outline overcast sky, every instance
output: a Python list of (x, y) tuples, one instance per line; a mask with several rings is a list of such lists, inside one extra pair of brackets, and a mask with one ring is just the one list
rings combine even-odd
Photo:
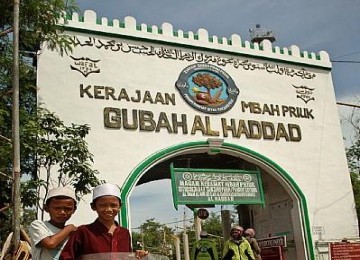
[[(82, 12), (87, 9), (93, 10), (101, 17), (123, 20), (127, 16), (133, 16), (139, 25), (144, 23), (150, 26), (155, 25), (159, 27), (165, 22), (172, 24), (174, 30), (192, 31), (196, 33), (199, 28), (207, 29), (210, 36), (214, 35), (229, 38), (233, 34), (239, 34), (243, 40), (250, 40), (249, 29), (258, 24), (274, 32), (277, 40), (273, 45), (282, 48), (297, 44), (301, 51), (316, 52), (323, 50), (328, 52), (332, 61), (352, 61), (350, 62), (334, 62), (332, 73), (337, 101), (355, 103), (359, 105), (360, 89), (360, 63), (354, 63), (354, 61), (360, 62), (360, 0), (304, 0), (300, 1), (290, 0), (182, 0), (95, 0), (77, 0)], [(154, 215), (145, 208), (141, 211), (143, 205), (137, 204), (138, 211), (131, 214), (134, 220), (133, 227), (140, 223), (139, 219), (146, 219), (154, 217), (164, 223), (173, 221), (183, 217), (183, 212), (181, 208), (177, 215), (167, 216)], [(153, 188), (152, 184), (144, 186), (133, 194), (133, 201), (142, 201), (146, 203), (152, 203), (156, 208), (156, 200), (163, 199), (163, 195)], [(340, 116), (346, 116), (348, 110), (343, 107), (339, 107)], [(164, 189), (170, 191), (170, 186), (163, 184)], [(166, 211), (159, 208), (156, 212), (162, 212)]]

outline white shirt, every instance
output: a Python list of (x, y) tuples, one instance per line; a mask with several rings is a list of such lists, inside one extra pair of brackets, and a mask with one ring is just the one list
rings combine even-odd
[(66, 239), (55, 249), (46, 249), (41, 246), (41, 241), (45, 238), (53, 235), (62, 230), (54, 226), (48, 221), (35, 220), (31, 224), (29, 228), (29, 233), (31, 238), (32, 246), (32, 260), (58, 260), (61, 252), (67, 241)]

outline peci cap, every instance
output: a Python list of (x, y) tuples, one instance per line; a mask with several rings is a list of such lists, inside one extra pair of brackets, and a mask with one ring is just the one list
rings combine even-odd
[(200, 232), (200, 237), (207, 237), (208, 235), (207, 231), (203, 230)]
[(50, 198), (62, 196), (64, 197), (68, 197), (75, 200), (75, 202), (77, 201), (75, 193), (75, 191), (67, 187), (57, 187), (50, 190), (49, 190), (47, 198), (46, 199), (46, 203)]
[(105, 196), (114, 196), (118, 198), (121, 202), (120, 192), (120, 188), (117, 185), (109, 183), (105, 183), (107, 184), (102, 184), (98, 186), (93, 189), (93, 202), (96, 198), (100, 197)]

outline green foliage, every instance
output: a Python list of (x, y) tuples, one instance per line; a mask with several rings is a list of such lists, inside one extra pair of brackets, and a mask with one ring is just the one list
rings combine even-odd
[[(61, 55), (71, 52), (73, 44), (71, 37), (63, 34), (63, 29), (59, 22), (73, 12), (78, 10), (74, 0), (30, 0), (20, 1), (19, 36), (20, 44), (19, 71), (20, 101), (19, 105), (21, 168), (22, 179), (21, 198), (24, 212), (22, 222), (24, 226), (35, 218), (36, 206), (40, 205), (39, 200), (40, 188), (46, 195), (49, 184), (57, 186), (62, 185), (70, 185), (74, 187), (79, 197), (90, 192), (90, 188), (100, 183), (96, 176), (98, 172), (92, 169), (93, 155), (89, 152), (85, 139), (90, 130), (89, 125), (76, 125), (66, 126), (55, 114), (43, 109), (37, 109), (37, 103), (36, 68), (35, 68), (37, 52), (43, 42), (47, 42), (46, 47), (57, 50)], [(12, 147), (11, 143), (12, 133), (12, 92), (13, 48), (12, 44), (13, 36), (13, 7), (14, 1), (6, 0), (0, 0), (0, 148), (0, 218), (0, 246), (11, 230), (11, 199), (12, 175)], [(40, 168), (45, 175), (45, 179), (40, 178)]]
[[(92, 169), (93, 155), (89, 152), (85, 138), (90, 130), (89, 125), (78, 125), (74, 124), (67, 126), (54, 114), (45, 109), (39, 107), (36, 114), (29, 115), (27, 119), (21, 127), (21, 150), (23, 155), (21, 164), (23, 177), (21, 192), (21, 199), (25, 212), (31, 207), (33, 213), (39, 208), (43, 212), (40, 194), (46, 197), (49, 187), (56, 186), (73, 186), (78, 197), (90, 193), (92, 187), (97, 185), (101, 182), (97, 177), (98, 171)], [(1, 208), (11, 203), (11, 179), (2, 180), (4, 189), (1, 189)], [(2, 223), (8, 223), (1, 228), (5, 231), (0, 230), (4, 236), (10, 232), (11, 224), (11, 212), (5, 211), (0, 216)], [(36, 214), (27, 214), (23, 216), (22, 224), (26, 227), (34, 218)], [(6, 163), (11, 169), (11, 161)], [(2, 241), (5, 237), (1, 236)]]
[[(78, 10), (77, 6), (74, 0), (30, 0), (26, 1), (20, 1), (20, 29), (20, 46), (22, 50), (31, 51), (38, 47), (43, 42), (48, 42), (48, 47), (52, 49), (57, 49), (62, 54), (71, 51), (72, 39), (68, 36), (64, 35), (62, 27), (58, 25), (61, 18), (62, 19), (66, 20), (66, 16)], [(8, 37), (12, 31), (13, 17), (13, 1), (7, 0), (0, 0), (0, 10), (2, 10), (2, 14), (0, 17), (0, 37)]]
[(202, 229), (207, 231), (208, 233), (212, 235), (221, 237), (223, 235), (222, 232), (222, 225), (220, 215), (217, 215), (213, 212), (211, 212), (209, 217), (205, 220), (204, 220), (202, 225)]
[(358, 110), (354, 110), (350, 116), (347, 120), (353, 128), (354, 135), (352, 139), (353, 141), (350, 147), (346, 149), (346, 154), (349, 168), (353, 191), (355, 203), (355, 208), (357, 213), (359, 226), (360, 228), (360, 178), (359, 180), (360, 172), (360, 124), (359, 126), (360, 120), (360, 115)]
[(349, 168), (352, 173), (360, 173), (360, 141), (359, 139), (353, 143), (346, 151), (348, 163)]
[[(79, 125), (73, 124), (67, 127), (61, 119), (46, 109), (39, 107), (37, 111), (37, 115), (30, 117), (22, 132), (27, 139), (22, 141), (22, 151), (36, 159), (36, 175), (26, 182), (28, 188), (37, 187), (37, 193), (41, 187), (46, 197), (49, 186), (73, 186), (78, 197), (90, 193), (91, 188), (101, 183), (97, 178), (98, 171), (91, 168), (91, 163), (93, 163), (93, 155), (89, 152), (85, 138), (91, 128), (87, 125)], [(27, 206), (34, 206), (30, 202)], [(26, 189), (30, 192), (34, 189)], [(32, 174), (30, 170), (29, 174)]]
[(356, 173), (351, 173), (351, 180), (353, 188), (354, 195), (356, 208), (357, 215), (360, 216), (360, 182), (359, 175)]
[(145, 249), (154, 254), (169, 255), (170, 249), (173, 244), (173, 230), (170, 228), (157, 222), (156, 222), (154, 218), (148, 220), (140, 226), (141, 233), (139, 234), (133, 233), (134, 237), (133, 238), (133, 248), (138, 248), (137, 242), (141, 242)]
[(360, 171), (360, 140), (357, 140), (351, 147), (347, 149), (347, 153), (348, 165), (350, 170), (350, 174), (352, 185), (355, 203), (355, 208), (357, 213), (359, 226), (360, 224), (360, 181), (359, 177)]
[(142, 238), (142, 237), (141, 233), (133, 232), (132, 233), (132, 246), (133, 250), (139, 250), (143, 249)]
[[(175, 234), (174, 230), (158, 222), (153, 218), (152, 218), (145, 221), (139, 228), (140, 232), (132, 232), (133, 244), (133, 249), (140, 249), (142, 248), (149, 251), (150, 253), (164, 255), (168, 256), (171, 259), (175, 259), (175, 243), (174, 236), (180, 237), (180, 243), (183, 243), (182, 236), (183, 238), (183, 232)], [(222, 232), (222, 225), (220, 215), (213, 212), (211, 212), (209, 217), (205, 220), (202, 221), (202, 230), (206, 230), (208, 233), (210, 238), (212, 238), (216, 243), (219, 255), (221, 255), (223, 243)], [(191, 250), (192, 246), (196, 239), (195, 237), (194, 226), (192, 226), (190, 231), (188, 228), (186, 232), (187, 232), (190, 249)], [(183, 244), (181, 247), (183, 248)]]

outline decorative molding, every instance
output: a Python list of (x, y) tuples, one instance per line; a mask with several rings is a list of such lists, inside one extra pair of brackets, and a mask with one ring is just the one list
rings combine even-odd
[(265, 40), (260, 44), (242, 40), (240, 36), (236, 34), (231, 35), (230, 40), (224, 37), (210, 36), (207, 30), (202, 28), (198, 29), (197, 34), (191, 31), (185, 32), (181, 30), (175, 31), (170, 23), (163, 23), (161, 27), (154, 26), (149, 26), (145, 24), (137, 25), (136, 18), (129, 16), (125, 17), (123, 21), (116, 19), (109, 21), (106, 17), (98, 18), (96, 12), (87, 9), (81, 17), (77, 12), (67, 16), (67, 20), (61, 20), (60, 22), (64, 27), (65, 30), (74, 31), (88, 31), (95, 34), (108, 35), (115, 37), (116, 35), (168, 44), (181, 45), (185, 47), (191, 47), (209, 49), (216, 51), (228, 52), (271, 60), (276, 60), (329, 70), (332, 68), (329, 55), (326, 51), (321, 51), (317, 54), (313, 52), (303, 51), (297, 46), (293, 45), (288, 48), (284, 47), (273, 46), (269, 40)]

